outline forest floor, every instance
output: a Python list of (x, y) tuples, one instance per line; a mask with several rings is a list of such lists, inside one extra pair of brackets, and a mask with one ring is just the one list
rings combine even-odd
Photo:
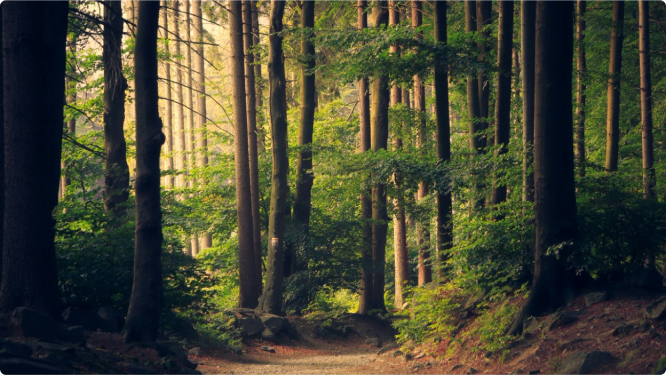
[[(241, 356), (211, 347), (203, 348), (199, 356), (189, 356), (190, 360), (199, 363), (197, 370), (205, 374), (403, 374), (413, 373), (434, 374), (464, 374), (485, 373), (500, 374), (523, 373), (552, 373), (581, 370), (581, 366), (587, 366), (581, 373), (603, 373), (644, 374), (656, 372), (657, 362), (666, 355), (666, 323), (646, 320), (643, 315), (643, 308), (658, 298), (659, 294), (633, 289), (623, 289), (608, 292), (607, 299), (587, 306), (582, 295), (555, 315), (538, 318), (530, 333), (510, 343), (502, 350), (492, 353), (479, 350), (479, 337), (464, 338), (457, 348), (447, 353), (448, 339), (433, 348), (392, 348), (392, 328), (358, 319), (353, 322), (356, 333), (345, 337), (319, 338), (312, 325), (302, 318), (288, 318), (299, 333), (299, 340), (284, 339), (280, 344), (248, 340)], [(470, 316), (458, 337), (465, 337), (465, 331), (474, 327), (476, 317)], [(602, 352), (602, 361), (585, 355), (592, 352)], [(384, 349), (380, 355), (377, 344), (391, 349)], [(565, 317), (552, 325), (556, 317)], [(371, 339), (379, 337), (379, 343)], [(400, 349), (411, 355), (404, 355)]]

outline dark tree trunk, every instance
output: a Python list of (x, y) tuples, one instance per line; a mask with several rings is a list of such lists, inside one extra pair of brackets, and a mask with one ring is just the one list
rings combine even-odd
[(5, 195), (2, 284), (0, 294), (0, 311), (9, 312), (20, 305), (58, 316), (60, 303), (58, 290), (54, 238), (54, 221), (52, 213), (58, 201), (58, 193), (63, 122), (63, 105), (65, 98), (65, 57), (68, 2), (7, 2), (2, 6), (4, 94), (4, 141)]
[(165, 140), (158, 108), (158, 100), (157, 37), (160, 3), (156, 1), (142, 1), (139, 6), (139, 17), (137, 29), (135, 60), (136, 104), (136, 179), (135, 183), (136, 215), (134, 268), (133, 288), (126, 322), (122, 334), (125, 341), (155, 342), (156, 338), (163, 294), (161, 254), (163, 238), (162, 232), (160, 198), (160, 167), (159, 162), (161, 147)]
[(534, 173), (532, 169), (533, 159), (534, 125), (534, 92), (535, 70), (535, 30), (536, 2), (532, 1), (526, 1), (521, 4), (521, 39), (522, 91), (523, 113), (523, 201), (534, 202)]
[[(573, 2), (545, 2), (537, 2), (536, 29), (535, 135), (535, 227), (536, 235), (534, 280), (528, 299), (509, 330), (510, 335), (521, 333), (524, 318), (552, 312), (566, 303), (572, 292), (573, 275), (567, 266), (567, 261), (571, 248), (571, 243), (577, 236), (575, 188), (574, 182), (572, 89), (573, 29)], [(557, 254), (549, 253), (549, 248), (559, 246)]]
[(231, 51), (231, 72), (233, 96), (233, 108), (235, 159), (236, 200), (237, 210), (238, 231), (239, 283), (239, 308), (257, 308), (260, 288), (257, 284), (256, 265), (256, 255), (254, 250), (252, 212), (248, 150), (247, 116), (245, 86), (245, 77), (242, 20), (242, 3), (238, 1), (230, 1), (229, 23)]
[[(513, 34), (513, 13), (514, 1), (501, 0), (499, 4), (498, 39), (498, 68), (495, 117), (495, 145), (497, 149), (498, 163), (501, 163), (501, 155), (506, 154), (508, 145), (510, 140), (511, 116), (511, 94), (512, 62)], [(494, 181), (491, 197), (491, 205), (497, 205), (507, 200), (507, 187), (496, 181)]]
[[(467, 78), (467, 100), (469, 121), (470, 143), (470, 147), (473, 153), (483, 153), (485, 135), (479, 134), (479, 131), (483, 130), (478, 122), (480, 113), (478, 78), (474, 75), (469, 74)], [(475, 0), (464, 1), (465, 17), (465, 32), (477, 32)]]
[(655, 187), (656, 181), (654, 166), (653, 138), (652, 103), (652, 99), (650, 57), (649, 13), (649, 2), (641, 0), (639, 3), (639, 51), (641, 114), (642, 146), (643, 186), (644, 199), (656, 199)]
[(282, 31), (285, 2), (273, 0), (270, 19), (269, 54), (270, 110), (273, 151), (273, 162), (268, 237), (269, 238), (266, 281), (260, 303), (260, 309), (267, 312), (277, 314), (282, 312), (284, 277), (283, 273), (285, 224), (287, 205), (289, 164), (288, 159), (286, 84), (285, 74)]
[[(484, 61), (489, 51), (490, 47), (489, 39), (490, 39), (491, 30), (487, 26), (491, 23), (492, 1), (480, 0), (476, 2), (476, 17), (477, 31), (481, 34), (483, 39), (479, 42), (477, 46), (479, 53), (479, 60)], [(490, 115), (490, 83), (488, 79), (487, 71), (483, 70), (478, 73), (479, 114), (481, 120), (478, 125), (480, 131), (487, 131), (489, 124), (488, 119)], [(485, 132), (480, 139), (482, 148), (484, 148), (493, 141), (488, 142), (488, 136)]]
[[(449, 163), (451, 156), (449, 108), (448, 75), (447, 67), (440, 65), (436, 65), (434, 73), (435, 103), (437, 134), (437, 154), (439, 163)], [(437, 266), (438, 278), (441, 283), (447, 275), (445, 274), (444, 265), (449, 256), (448, 252), (451, 248), (453, 239), (452, 226), (452, 195), (448, 186), (437, 186)], [(437, 1), (435, 5), (435, 17), (434, 21), (435, 37), (435, 42), (447, 44), (447, 3)]]
[(607, 142), (605, 167), (607, 172), (617, 171), (618, 165), (619, 139), (619, 117), (621, 69), (622, 55), (624, 15), (624, 1), (613, 1), (613, 24), (611, 32), (611, 44), (609, 70), (609, 76), (607, 92)]
[(578, 48), (577, 61), (577, 84), (576, 107), (576, 114), (575, 118), (576, 124), (575, 138), (576, 146), (575, 151), (577, 175), (584, 178), (586, 171), (585, 132), (585, 113), (586, 91), (585, 77), (586, 75), (586, 58), (584, 41), (585, 25), (585, 12), (587, 2), (584, 0), (577, 0), (577, 22), (576, 35)]
[(122, 10), (120, 1), (106, 1), (105, 13), (103, 61), (104, 69), (104, 141), (106, 159), (105, 164), (105, 209), (117, 216), (124, 216), (127, 208), (122, 205), (127, 201), (129, 194), (129, 169), (126, 157), (126, 145), (123, 127), (125, 116), (125, 91), (127, 87), (127, 82), (122, 72), (121, 47), (123, 28)]
[[(372, 292), (373, 288), (372, 263), (372, 212), (371, 191), (366, 191), (361, 196), (361, 221), (363, 236), (363, 241), (361, 245), (361, 291), (358, 314), (367, 314), (372, 308)], [(359, 106), (359, 118), (360, 134), (358, 152), (368, 152), (371, 148), (371, 135), (369, 94), (368, 79), (364, 77), (359, 80), (358, 84)], [(367, 1), (363, 0), (358, 0), (357, 17), (357, 28), (360, 30), (367, 28), (367, 15), (366, 11)]]
[[(4, 82), (3, 71), (4, 67), (3, 56), (3, 30), (2, 11), (3, 7), (0, 6), (0, 145), (4, 145), (0, 152), (0, 230), (0, 256), (0, 284), (2, 280), (2, 259), (3, 255), (2, 248), (4, 232), (4, 222), (5, 200), (5, 170), (4, 139)], [(64, 189), (62, 193), (64, 194)]]
[(261, 236), (261, 227), (259, 189), (258, 157), (257, 140), (257, 119), (255, 86), (254, 69), (253, 65), (254, 61), (254, 56), (250, 51), (253, 45), (252, 28), (252, 12), (250, 0), (243, 0), (243, 33), (245, 53), (245, 83), (247, 98), (247, 120), (248, 148), (250, 180), (250, 191), (252, 211), (252, 218), (253, 244), (255, 255), (255, 273), (257, 289), (257, 295), (260, 296), (262, 289), (262, 259)]

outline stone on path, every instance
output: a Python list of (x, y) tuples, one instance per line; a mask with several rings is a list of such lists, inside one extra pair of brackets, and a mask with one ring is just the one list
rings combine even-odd
[(563, 374), (589, 374), (598, 367), (606, 364), (612, 360), (612, 357), (610, 353), (602, 351), (596, 351), (588, 352), (580, 351), (575, 353), (563, 360), (560, 366), (556, 371), (556, 373)]

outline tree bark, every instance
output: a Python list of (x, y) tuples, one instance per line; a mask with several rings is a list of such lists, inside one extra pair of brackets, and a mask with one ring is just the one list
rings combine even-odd
[(105, 161), (105, 210), (113, 213), (116, 217), (124, 216), (126, 209), (123, 204), (127, 201), (129, 194), (129, 169), (126, 157), (126, 145), (123, 126), (125, 118), (125, 91), (127, 87), (127, 83), (122, 71), (121, 46), (123, 30), (123, 23), (121, 3), (117, 1), (105, 1), (104, 14), (105, 23), (103, 32), (104, 40), (103, 56), (104, 76), (104, 143), (106, 160)]
[[(495, 144), (496, 148), (497, 164), (502, 164), (501, 156), (507, 153), (510, 139), (511, 117), (511, 89), (512, 67), (513, 29), (513, 1), (501, 0), (499, 4), (498, 39), (498, 68), (495, 117)], [(495, 180), (491, 195), (491, 205), (497, 205), (507, 200), (507, 186)], [(496, 172), (496, 177), (501, 177), (503, 174)]]
[[(567, 266), (567, 260), (570, 253), (571, 243), (577, 236), (575, 186), (574, 181), (572, 89), (573, 29), (573, 2), (537, 2), (536, 35), (535, 128), (535, 230), (536, 234), (534, 280), (528, 299), (509, 330), (509, 334), (521, 333), (524, 318), (552, 312), (566, 303), (572, 292), (573, 275)], [(558, 250), (553, 254), (552, 246), (557, 246)]]
[[(256, 106), (259, 110), (257, 114), (257, 123), (259, 124), (257, 128), (258, 149), (262, 152), (264, 151), (265, 143), (265, 133), (260, 125), (265, 123), (265, 116), (262, 110), (263, 104), (263, 89), (262, 70), (260, 62), (261, 60), (261, 53), (257, 50), (254, 57), (255, 64), (254, 66), (255, 88)], [(252, 16), (253, 45), (257, 48), (260, 44), (259, 13), (257, 7), (257, 0), (251, 0)]]
[(639, 52), (641, 115), (642, 145), (643, 189), (644, 199), (656, 199), (655, 187), (656, 181), (654, 166), (653, 137), (652, 100), (650, 61), (649, 9), (649, 2), (641, 0), (639, 3)]
[[(165, 167), (168, 171), (174, 171), (174, 160), (173, 156), (174, 150), (174, 136), (172, 123), (173, 115), (173, 111), (171, 83), (171, 66), (167, 59), (165, 62), (165, 71), (166, 81), (164, 85), (166, 98), (165, 103), (165, 117), (164, 126), (166, 130), (165, 135), (165, 148), (164, 153), (166, 154)], [(169, 55), (170, 51), (168, 40), (170, 38), (169, 31), (168, 1), (164, 0), (161, 12), (163, 31), (162, 35), (165, 40), (164, 46), (166, 54)], [(165, 188), (173, 188), (175, 184), (175, 179), (173, 174), (170, 174), (165, 177)]]
[(160, 203), (160, 166), (159, 162), (161, 146), (165, 141), (158, 109), (157, 37), (160, 3), (155, 1), (144, 1), (139, 3), (139, 17), (137, 29), (135, 61), (136, 103), (137, 112), (136, 135), (136, 179), (135, 184), (136, 216), (134, 270), (133, 286), (126, 323), (121, 334), (125, 341), (155, 342), (156, 338), (163, 294), (161, 254), (163, 238), (161, 221), (162, 217)]
[(286, 84), (282, 34), (285, 3), (281, 1), (273, 0), (270, 19), (269, 54), (270, 111), (273, 148), (273, 163), (268, 237), (269, 239), (266, 280), (260, 303), (260, 309), (267, 312), (277, 314), (282, 312), (284, 277), (283, 273), (285, 221), (287, 208), (288, 182), (288, 171), (289, 167), (288, 154)]
[[(476, 18), (477, 30), (481, 35), (483, 39), (479, 42), (477, 46), (479, 53), (479, 61), (484, 61), (490, 49), (489, 41), (491, 32), (488, 27), (491, 21), (492, 1), (480, 0), (476, 2)], [(480, 121), (478, 125), (480, 131), (486, 132), (489, 126), (490, 106), (490, 83), (488, 79), (488, 75), (485, 70), (481, 70), (478, 74), (479, 113)], [(480, 138), (482, 150), (493, 141), (488, 142), (488, 134), (484, 133)]]
[(618, 165), (619, 141), (619, 117), (621, 69), (622, 55), (624, 15), (624, 1), (613, 1), (613, 25), (611, 31), (611, 46), (609, 68), (609, 76), (607, 92), (607, 142), (605, 168), (607, 172), (617, 171)]
[(534, 202), (534, 173), (532, 169), (533, 163), (534, 119), (535, 46), (535, 30), (536, 2), (526, 1), (521, 4), (521, 43), (522, 87), (523, 117), (523, 201)]
[(576, 35), (578, 47), (577, 62), (577, 84), (576, 107), (576, 114), (575, 118), (576, 124), (575, 140), (576, 144), (575, 152), (577, 175), (584, 178), (586, 171), (585, 132), (585, 113), (586, 91), (585, 76), (586, 78), (586, 58), (584, 41), (585, 31), (585, 12), (587, 2), (584, 0), (577, 0), (577, 22)]
[[(187, 140), (186, 138), (187, 158), (187, 171), (189, 172), (196, 164), (195, 149), (196, 149), (195, 126), (195, 116), (193, 104), (193, 76), (192, 53), (193, 45), (191, 21), (191, 15), (193, 8), (191, 0), (184, 0), (183, 5), (186, 16), (185, 26), (186, 54), (186, 60), (185, 64), (186, 70), (186, 89), (185, 98), (187, 118), (186, 126)], [(191, 233), (190, 246), (191, 256), (197, 256), (199, 252), (199, 246), (198, 233)], [(195, 182), (188, 172), (187, 177), (187, 187), (194, 188)]]
[(63, 105), (65, 98), (65, 61), (68, 2), (8, 2), (2, 6), (4, 95), (4, 139), (5, 197), (2, 272), (2, 285), (0, 289), (0, 311), (9, 312), (20, 306), (36, 309), (58, 317), (60, 304), (58, 288), (54, 240), (55, 234), (52, 212), (58, 201), (58, 193), (63, 122)]
[[(183, 85), (182, 64), (177, 62), (175, 71), (176, 75), (175, 80), (175, 90), (176, 92), (174, 116), (175, 114), (175, 137), (174, 148), (176, 160), (175, 166), (178, 172), (176, 180), (176, 186), (180, 188), (186, 187), (185, 171), (186, 165), (186, 137), (183, 104), (184, 100), (183, 89)], [(180, 13), (180, 5), (181, 1), (176, 0), (172, 2), (173, 6), (173, 23), (172, 27), (175, 41), (175, 55), (179, 59), (182, 55), (180, 29), (181, 22)]]
[[(67, 93), (66, 96), (66, 103), (72, 105), (76, 102), (76, 81), (70, 77), (74, 77), (74, 67), (71, 72), (65, 76), (65, 85)], [(61, 177), (59, 198), (64, 198), (67, 188), (71, 184), (71, 180), (68, 175), (67, 170), (67, 165), (63, 162), (61, 162)], [(68, 65), (75, 66), (75, 58), (77, 46), (77, 38), (73, 36), (68, 39), (68, 46), (71, 51), (71, 56)], [(76, 137), (76, 119), (72, 117), (66, 124), (64, 131), (73, 137)]]
[[(439, 163), (445, 164), (450, 161), (451, 156), (448, 79), (448, 71), (446, 67), (441, 65), (436, 65), (434, 73), (435, 103), (435, 108), (437, 132), (437, 154)], [(438, 279), (441, 283), (445, 277), (445, 264), (449, 257), (448, 252), (451, 248), (453, 239), (452, 210), (452, 195), (449, 186), (437, 186), (437, 265)], [(434, 22), (435, 42), (447, 44), (447, 3), (437, 1), (435, 5), (435, 17)]]
[(242, 3), (238, 1), (228, 1), (230, 9), (229, 21), (231, 52), (231, 76), (232, 80), (234, 135), (235, 163), (236, 198), (238, 227), (239, 285), (239, 308), (257, 308), (260, 288), (257, 284), (256, 265), (256, 255), (254, 249), (249, 165), (248, 150), (248, 136), (246, 99), (242, 18)]
[[(480, 111), (479, 92), (478, 79), (476, 75), (470, 74), (467, 77), (467, 99), (469, 123), (470, 141), (470, 147), (473, 153), (479, 154), (483, 152), (484, 142), (485, 136), (477, 133), (483, 129), (479, 123)], [(464, 1), (465, 19), (465, 31), (469, 33), (477, 31), (475, 0)]]

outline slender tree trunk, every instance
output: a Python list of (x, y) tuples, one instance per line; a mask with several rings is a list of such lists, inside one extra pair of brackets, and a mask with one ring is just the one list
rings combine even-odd
[[(511, 117), (511, 98), (512, 58), (513, 36), (513, 1), (501, 0), (499, 4), (498, 49), (498, 69), (495, 116), (495, 145), (497, 148), (498, 163), (502, 163), (501, 158), (508, 150), (508, 146), (510, 139)], [(493, 185), (491, 200), (491, 205), (497, 205), (507, 200), (507, 187), (496, 180)], [(501, 172), (496, 176), (501, 177)]]
[(655, 188), (655, 178), (653, 143), (652, 98), (650, 60), (649, 9), (649, 2), (640, 0), (639, 3), (639, 51), (641, 114), (642, 146), (643, 186), (644, 199), (655, 199), (656, 195)]
[[(480, 0), (476, 2), (476, 17), (477, 31), (481, 34), (483, 39), (479, 42), (477, 46), (479, 53), (479, 61), (484, 61), (489, 51), (490, 47), (489, 43), (491, 31), (486, 27), (491, 23), (492, 1)], [(478, 74), (479, 113), (480, 121), (478, 125), (480, 131), (486, 132), (489, 126), (490, 106), (490, 83), (488, 79), (488, 75), (485, 70), (481, 70)], [(480, 139), (481, 143), (480, 147), (484, 148), (493, 141), (488, 142), (488, 134), (484, 133)]]
[[(186, 168), (188, 172), (193, 168), (196, 164), (195, 149), (196, 149), (195, 128), (195, 116), (193, 104), (193, 76), (192, 53), (193, 46), (192, 41), (191, 15), (193, 8), (191, 0), (183, 0), (183, 6), (186, 16), (185, 26), (186, 54), (186, 59), (185, 63), (186, 71), (186, 87), (185, 98), (187, 118), (186, 126), (187, 140), (186, 138), (187, 158), (187, 164)], [(197, 256), (199, 252), (199, 246), (198, 233), (191, 233), (190, 246), (192, 256)], [(187, 174), (187, 187), (194, 188), (195, 182), (191, 175)]]
[(236, 198), (238, 228), (239, 284), (239, 308), (253, 308), (257, 307), (259, 297), (256, 273), (256, 255), (254, 249), (249, 165), (248, 150), (248, 134), (246, 101), (242, 17), (242, 3), (238, 1), (228, 1), (230, 9), (229, 21), (231, 52), (231, 62), (233, 101), (233, 115), (234, 127)]
[[(265, 139), (265, 133), (263, 129), (260, 125), (265, 123), (265, 116), (263, 111), (261, 110), (263, 106), (263, 91), (262, 70), (260, 62), (261, 60), (261, 56), (259, 50), (256, 50), (254, 58), (255, 63), (254, 68), (256, 106), (259, 110), (257, 114), (257, 121), (258, 125), (257, 130), (257, 135), (258, 149), (262, 152), (264, 151)], [(253, 45), (257, 48), (260, 44), (259, 13), (257, 7), (257, 0), (251, 0), (252, 16), (252, 25)]]
[(521, 3), (521, 37), (522, 81), (523, 121), (523, 201), (534, 202), (534, 173), (532, 169), (533, 163), (534, 119), (535, 46), (535, 30), (536, 2), (529, 1)]
[(124, 216), (127, 208), (122, 205), (127, 201), (129, 194), (129, 169), (126, 157), (126, 145), (123, 126), (125, 117), (125, 91), (127, 87), (127, 83), (122, 71), (121, 46), (123, 30), (123, 23), (121, 3), (117, 1), (107, 1), (104, 10), (105, 14), (103, 59), (104, 71), (104, 142), (106, 159), (105, 164), (105, 210), (112, 212), (117, 216)]
[(58, 317), (60, 303), (58, 290), (54, 236), (54, 221), (52, 213), (58, 201), (58, 192), (65, 93), (66, 34), (68, 2), (8, 2), (2, 6), (3, 65), (4, 101), (4, 147), (5, 190), (2, 271), (2, 284), (0, 288), (0, 312), (10, 312), (18, 306), (29, 307)]
[[(435, 103), (435, 108), (437, 132), (437, 148), (438, 162), (443, 164), (449, 162), (451, 157), (448, 81), (448, 71), (446, 67), (441, 65), (436, 65), (434, 73)], [(449, 186), (437, 186), (437, 265), (438, 279), (441, 283), (445, 277), (445, 264), (449, 257), (448, 252), (451, 248), (453, 239), (452, 210), (452, 196)], [(435, 34), (435, 42), (447, 44), (447, 4), (443, 2), (435, 2), (435, 15), (434, 24)]]
[(607, 172), (617, 171), (618, 165), (619, 139), (619, 117), (621, 68), (623, 39), (624, 35), (623, 29), (624, 21), (624, 1), (613, 1), (613, 24), (611, 32), (611, 45), (609, 69), (609, 76), (607, 92), (607, 137), (606, 158), (605, 167)]
[(160, 198), (160, 169), (159, 160), (161, 146), (165, 141), (158, 109), (157, 37), (160, 3), (155, 1), (140, 2), (136, 42), (135, 68), (137, 121), (136, 128), (136, 179), (135, 183), (136, 215), (136, 227), (133, 288), (127, 315), (127, 321), (123, 329), (122, 335), (125, 341), (155, 342), (156, 338), (163, 295), (161, 253), (163, 238), (162, 232)]
[[(166, 97), (165, 104), (165, 117), (164, 126), (166, 131), (165, 134), (166, 139), (165, 144), (165, 168), (169, 171), (174, 171), (174, 160), (173, 156), (174, 150), (174, 136), (172, 123), (173, 113), (171, 82), (171, 66), (167, 59), (165, 63), (165, 75), (166, 79), (165, 86), (165, 93)], [(162, 16), (163, 37), (165, 40), (164, 46), (166, 54), (170, 55), (170, 49), (168, 41), (170, 37), (169, 32), (169, 13), (167, 8), (168, 2), (165, 0), (162, 4)], [(165, 188), (171, 188), (175, 186), (175, 180), (173, 174), (168, 174), (165, 179)]]
[(576, 146), (575, 151), (577, 175), (584, 178), (586, 171), (585, 132), (585, 113), (586, 91), (585, 77), (586, 75), (586, 58), (584, 41), (585, 31), (585, 13), (587, 2), (584, 0), (577, 0), (577, 20), (576, 35), (578, 47), (577, 62), (577, 84), (576, 107), (576, 114), (575, 118), (576, 124), (575, 138)]
[[(299, 152), (297, 158), (296, 194), (293, 211), (294, 224), (302, 231), (306, 239), (309, 233), (311, 204), (311, 193), (314, 177), (312, 169), (312, 145), (314, 125), (314, 118), (316, 106), (315, 100), (316, 96), (315, 75), (313, 71), (315, 67), (315, 46), (312, 40), (315, 17), (315, 1), (302, 1), (301, 26), (306, 30), (302, 37), (301, 44), (301, 55), (304, 62), (301, 68), (301, 114), (298, 139)], [(293, 258), (292, 263), (300, 268), (298, 260)]]
[[(535, 227), (536, 235), (534, 281), (528, 299), (509, 330), (509, 334), (521, 333), (524, 318), (551, 312), (564, 305), (571, 296), (573, 273), (567, 268), (567, 261), (571, 248), (570, 244), (577, 236), (575, 187), (574, 178), (572, 90), (573, 28), (573, 2), (537, 2), (536, 26), (535, 130)], [(557, 254), (549, 253), (549, 249), (556, 245), (562, 245)]]
[(281, 313), (283, 296), (283, 255), (286, 211), (288, 190), (288, 172), (289, 166), (287, 152), (288, 148), (287, 125), (286, 82), (284, 66), (283, 41), (282, 33), (285, 2), (273, 0), (270, 19), (269, 56), (270, 107), (273, 150), (273, 163), (268, 237), (269, 239), (266, 280), (262, 297), (260, 303), (260, 310), (272, 313)]
[[(76, 102), (76, 82), (73, 78), (75, 69), (72, 68), (65, 77), (65, 85), (67, 93), (66, 96), (66, 103), (72, 105)], [(61, 164), (61, 176), (59, 198), (64, 198), (67, 188), (71, 184), (71, 180), (68, 175), (67, 170), (67, 166), (64, 161)], [(68, 65), (74, 66), (76, 61), (77, 39), (76, 37), (68, 38), (68, 46), (71, 52), (71, 57)], [(72, 117), (66, 124), (64, 131), (74, 138), (76, 135), (76, 119)]]
[[(201, 5), (201, 1), (194, 1), (192, 13), (194, 34), (193, 32), (193, 40), (196, 44), (196, 50), (193, 59), (193, 65), (195, 69), (194, 84), (194, 91), (197, 92), (196, 107), (196, 112), (198, 113), (195, 117), (196, 143), (197, 152), (196, 153), (197, 167), (201, 169), (208, 165), (207, 144), (206, 115), (207, 117), (206, 104), (205, 67), (203, 37), (203, 22)], [(205, 249), (212, 246), (212, 239), (211, 235), (207, 233), (203, 233), (201, 237), (200, 249)], [(199, 183), (206, 183), (200, 179)]]
[[(361, 221), (363, 234), (361, 246), (361, 291), (358, 314), (367, 314), (372, 308), (372, 292), (373, 288), (372, 265), (372, 212), (371, 191), (366, 191), (361, 196)], [(370, 150), (371, 146), (371, 137), (369, 91), (368, 79), (364, 77), (358, 81), (359, 108), (359, 120), (360, 134), (358, 151), (362, 153)], [(357, 27), (360, 31), (368, 27), (366, 11), (367, 0), (358, 0), (357, 12)]]
[(258, 159), (257, 138), (257, 118), (254, 70), (254, 56), (250, 51), (253, 45), (252, 26), (252, 12), (250, 0), (243, 0), (243, 33), (245, 53), (245, 80), (247, 104), (247, 120), (248, 148), (250, 180), (250, 191), (252, 210), (252, 217), (253, 243), (255, 254), (255, 276), (257, 279), (256, 283), (258, 287), (257, 295), (261, 295), (262, 285), (262, 264), (261, 231), (259, 191)]
[[(471, 151), (477, 153), (482, 153), (485, 146), (482, 141), (486, 138), (482, 135), (477, 133), (482, 129), (479, 123), (480, 111), (478, 78), (474, 75), (470, 74), (467, 78), (467, 100), (469, 121), (470, 145)], [(465, 19), (465, 31), (469, 33), (477, 31), (475, 0), (464, 1)]]
[[(176, 180), (176, 186), (180, 188), (186, 187), (185, 171), (186, 163), (186, 140), (185, 125), (183, 107), (184, 99), (183, 90), (182, 63), (178, 62), (176, 65), (175, 89), (176, 93), (175, 104), (175, 122), (174, 126), (176, 129), (174, 147), (176, 162), (175, 166), (178, 172)], [(175, 54), (179, 60), (182, 55), (180, 29), (181, 22), (180, 13), (180, 7), (181, 1), (176, 0), (171, 3), (173, 6), (173, 22), (172, 26), (175, 42)]]

